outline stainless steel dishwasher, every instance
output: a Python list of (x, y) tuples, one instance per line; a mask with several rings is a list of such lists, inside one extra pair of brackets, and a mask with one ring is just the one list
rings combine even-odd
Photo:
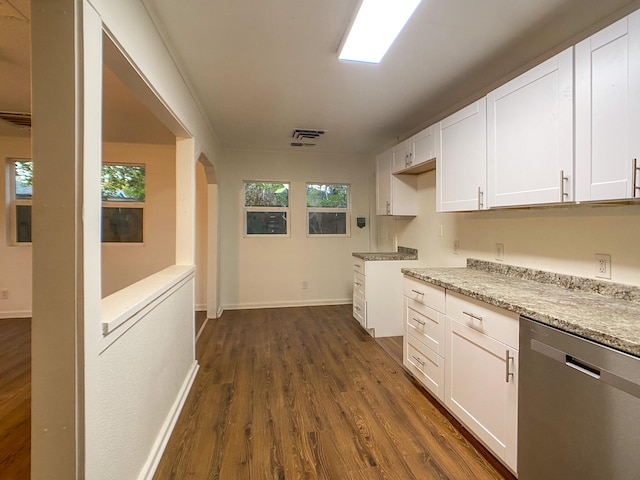
[(588, 480), (621, 480), (640, 479), (640, 358), (627, 354), (522, 317), (520, 323), (520, 360), (518, 428), (518, 475), (520, 480)]

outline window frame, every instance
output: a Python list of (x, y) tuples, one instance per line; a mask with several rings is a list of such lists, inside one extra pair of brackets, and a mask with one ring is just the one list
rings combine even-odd
[[(351, 238), (351, 183), (335, 182), (305, 182), (305, 189), (306, 221), (306, 236), (309, 238)], [(325, 207), (309, 207), (308, 205), (307, 194), (309, 185), (332, 185), (347, 186), (347, 196), (346, 194), (347, 205), (345, 208)], [(345, 234), (315, 234), (310, 232), (310, 213), (345, 213)]]
[[(147, 194), (147, 165), (144, 163), (129, 163), (107, 162), (103, 162), (101, 166), (101, 175), (103, 166), (143, 167), (145, 174), (145, 201), (108, 201), (102, 200), (102, 186), (101, 189), (101, 213), (100, 217), (101, 225), (101, 234), (100, 232), (101, 245), (106, 246), (144, 246), (146, 237), (145, 233), (147, 228), (146, 202)], [(103, 210), (107, 208), (122, 208), (137, 209), (141, 210), (142, 216), (142, 223), (141, 228), (142, 232), (142, 241), (138, 242), (112, 241), (103, 241), (102, 228)]]
[[(242, 204), (243, 225), (242, 229), (243, 238), (291, 238), (291, 217), (290, 215), (292, 199), (291, 181), (267, 180), (242, 180), (241, 200)], [(266, 206), (246, 206), (246, 185), (251, 183), (280, 184), (288, 186), (288, 201), (286, 207)], [(251, 234), (247, 232), (248, 223), (247, 220), (247, 212), (260, 212), (264, 213), (277, 212), (284, 212), (286, 215), (286, 233), (275, 233), (271, 234), (267, 233)]]
[(16, 198), (16, 175), (15, 162), (22, 162), (24, 163), (29, 162), (33, 164), (33, 160), (29, 158), (15, 157), (8, 157), (6, 160), (7, 163), (5, 172), (8, 172), (8, 195), (9, 213), (8, 217), (9, 225), (9, 246), (31, 246), (33, 242), (20, 242), (17, 238), (17, 206), (27, 206), (31, 207), (31, 215), (33, 211), (32, 202), (32, 198), (27, 200)]

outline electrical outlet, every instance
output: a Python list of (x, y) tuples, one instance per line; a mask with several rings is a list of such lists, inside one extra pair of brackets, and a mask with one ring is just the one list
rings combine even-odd
[(500, 243), (496, 243), (495, 246), (495, 259), (498, 261), (503, 261), (504, 259), (504, 244)]
[(443, 237), (444, 233), (444, 230), (443, 225), (439, 225), (439, 237)]
[(596, 264), (596, 277), (598, 278), (611, 279), (611, 256), (608, 254), (595, 254)]
[(454, 240), (453, 243), (453, 253), (454, 255), (458, 255), (459, 253), (459, 248), (460, 244), (459, 240)]
[(0, 291), (0, 299), (5, 300), (9, 298), (9, 290), (7, 289), (3, 289), (1, 290)]
[(302, 281), (302, 289), (308, 289), (308, 281)]

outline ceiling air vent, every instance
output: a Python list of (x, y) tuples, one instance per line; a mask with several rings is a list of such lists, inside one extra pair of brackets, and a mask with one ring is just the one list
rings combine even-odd
[(31, 113), (4, 112), (0, 112), (0, 119), (11, 124), (16, 127), (23, 129), (31, 129)]
[(296, 147), (312, 147), (316, 146), (316, 143), (309, 142), (309, 140), (315, 140), (325, 133), (325, 130), (313, 129), (295, 129), (292, 134), (292, 138), (296, 141), (291, 142), (289, 146)]
[(314, 140), (318, 138), (326, 132), (324, 130), (312, 129), (294, 129), (292, 136), (295, 140)]

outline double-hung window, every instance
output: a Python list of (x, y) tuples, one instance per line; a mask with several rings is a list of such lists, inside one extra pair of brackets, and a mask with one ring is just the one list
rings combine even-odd
[(288, 220), (289, 216), (289, 196), (290, 184), (286, 182), (268, 182), (244, 181), (243, 195), (244, 201), (244, 236), (267, 235), (274, 236), (289, 236)]
[(306, 188), (307, 212), (307, 232), (309, 236), (350, 236), (349, 188), (349, 184), (329, 184), (307, 183)]
[(102, 243), (143, 243), (143, 226), (146, 189), (146, 173), (145, 166), (141, 165), (103, 164), (101, 171), (102, 213)]
[(12, 244), (27, 244), (31, 243), (31, 224), (33, 165), (32, 161), (24, 159), (12, 159), (8, 164), (10, 183), (9, 187), (10, 203), (10, 231)]

